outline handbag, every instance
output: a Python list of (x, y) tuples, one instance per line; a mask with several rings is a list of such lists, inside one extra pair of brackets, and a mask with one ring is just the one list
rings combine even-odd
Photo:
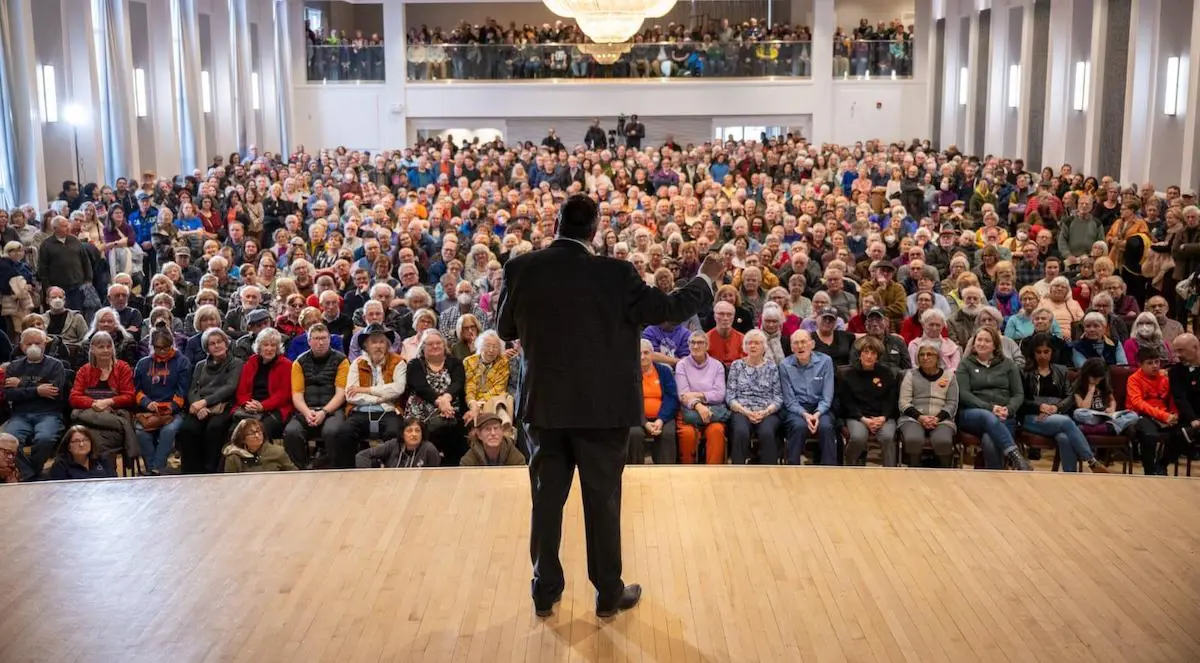
[[(723, 404), (712, 404), (708, 406), (711, 413), (709, 423), (724, 423), (728, 421), (731, 415), (727, 407)], [(684, 423), (693, 426), (699, 427), (704, 425), (698, 413), (692, 409), (688, 409), (683, 412), (682, 418)]]
[(163, 414), (144, 412), (135, 414), (136, 420), (140, 428), (146, 432), (154, 432), (171, 423), (175, 415), (167, 414)]

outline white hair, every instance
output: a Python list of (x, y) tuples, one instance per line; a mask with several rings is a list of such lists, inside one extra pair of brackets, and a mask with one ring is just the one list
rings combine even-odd
[(743, 352), (748, 353), (749, 351), (749, 342), (753, 339), (758, 339), (765, 344), (767, 340), (766, 334), (759, 329), (751, 329), (743, 336), (742, 348)]
[(486, 341), (491, 338), (495, 338), (501, 345), (503, 351), (503, 341), (495, 330), (486, 330), (478, 335), (474, 343), (474, 348), (476, 352), (481, 354)]
[(112, 315), (116, 323), (116, 328), (121, 335), (122, 339), (126, 341), (130, 339), (131, 335), (128, 330), (123, 327), (120, 320), (120, 317), (115, 309), (111, 307), (104, 307), (96, 311), (91, 323), (88, 334), (86, 338), (90, 339), (93, 334), (97, 333), (97, 325), (98, 321), (102, 315)]
[(272, 327), (266, 327), (260, 331), (253, 341), (252, 348), (253, 352), (258, 353), (261, 346), (264, 342), (272, 340), (280, 347), (280, 352), (282, 355), (282, 347), (283, 341), (282, 336), (279, 331)]

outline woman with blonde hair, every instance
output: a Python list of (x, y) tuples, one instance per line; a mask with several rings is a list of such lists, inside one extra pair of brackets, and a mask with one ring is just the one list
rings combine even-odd
[(1078, 303), (1071, 296), (1071, 287), (1069, 279), (1064, 276), (1058, 276), (1051, 282), (1049, 295), (1041, 301), (1040, 306), (1051, 311), (1055, 318), (1062, 333), (1063, 338), (1069, 342), (1072, 338), (1072, 330), (1075, 324), (1083, 319), (1085, 313)]

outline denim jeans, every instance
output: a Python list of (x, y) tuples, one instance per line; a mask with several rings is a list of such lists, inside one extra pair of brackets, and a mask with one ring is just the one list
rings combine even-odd
[(182, 424), (182, 417), (177, 413), (168, 424), (154, 431), (144, 431), (140, 424), (135, 424), (135, 429), (142, 455), (147, 471), (156, 470), (161, 471), (166, 465), (167, 459), (174, 448), (176, 435)]
[(968, 408), (959, 412), (959, 423), (964, 431), (979, 436), (981, 440), (987, 469), (1003, 469), (1003, 457), (1015, 446), (1014, 435), (1016, 424), (1015, 416), (1010, 416), (1001, 421), (992, 411), (978, 408)]
[(53, 453), (64, 427), (62, 416), (57, 413), (48, 412), (44, 413), (15, 413), (4, 426), (4, 431), (18, 439), (20, 447), (31, 446), (32, 450), (29, 456), (19, 452), (17, 456), (17, 464), (23, 481), (35, 479), (40, 475), (46, 462)]
[(1050, 415), (1040, 421), (1036, 415), (1027, 414), (1023, 422), (1023, 429), (1031, 433), (1056, 439), (1062, 472), (1077, 472), (1079, 460), (1086, 462), (1095, 457), (1085, 436), (1072, 419), (1066, 415), (1058, 414)]
[(760, 450), (760, 458), (759, 463), (763, 465), (777, 465), (779, 457), (779, 442), (778, 431), (780, 423), (778, 414), (770, 414), (757, 424), (753, 424), (746, 416), (739, 413), (733, 413), (730, 422), (730, 451), (733, 464), (742, 465), (747, 464), (749, 455), (751, 433), (757, 433)]
[[(801, 414), (792, 412), (786, 412), (784, 421), (787, 434), (786, 441), (786, 456), (788, 465), (801, 465), (805, 444), (810, 435), (807, 423)], [(820, 465), (837, 465), (837, 441), (833, 424), (833, 418), (828, 412), (820, 416), (816, 434), (818, 439), (820, 454)]]

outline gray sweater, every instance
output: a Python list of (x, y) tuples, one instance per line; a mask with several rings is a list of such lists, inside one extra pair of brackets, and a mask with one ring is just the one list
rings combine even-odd
[(231, 401), (235, 394), (243, 366), (242, 360), (236, 358), (228, 354), (226, 360), (220, 364), (214, 364), (210, 357), (199, 362), (193, 371), (191, 384), (188, 393), (188, 404), (204, 399), (211, 406), (222, 402)]

